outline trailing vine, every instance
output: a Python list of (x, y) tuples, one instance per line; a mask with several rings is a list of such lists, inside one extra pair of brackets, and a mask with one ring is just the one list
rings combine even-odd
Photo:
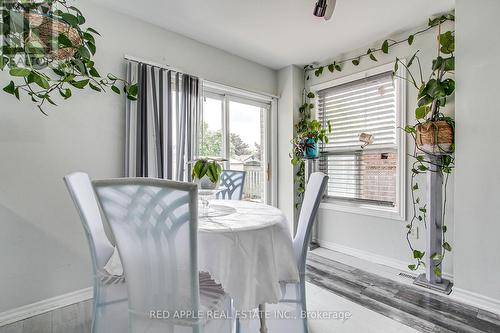
[(312, 71), (317, 78), (324, 74), (325, 67), (330, 73), (341, 72), (343, 68), (342, 66), (347, 63), (351, 63), (355, 66), (359, 66), (363, 58), (367, 57), (374, 62), (378, 61), (376, 54), (381, 52), (384, 54), (389, 54), (391, 48), (406, 42), (410, 45), (412, 45), (416, 37), (427, 32), (428, 31), (437, 27), (447, 21), (454, 21), (454, 15), (450, 13), (438, 17), (429, 19), (427, 27), (413, 33), (406, 38), (397, 40), (389, 39), (384, 40), (380, 46), (375, 48), (369, 48), (365, 53), (345, 59), (332, 61), (332, 62), (326, 65), (315, 65), (311, 64), (304, 66), (305, 74), (305, 79), (306, 81), (310, 79), (310, 74)]
[[(395, 76), (399, 66), (403, 66), (410, 78), (400, 77), (406, 80), (419, 91), (417, 105), (415, 110), (416, 124), (406, 126), (403, 130), (412, 137), (415, 143), (414, 152), (409, 155), (415, 159), (412, 166), (411, 187), (411, 195), (413, 207), (413, 215), (407, 227), (406, 239), (413, 256), (415, 263), (408, 266), (412, 270), (416, 270), (421, 266), (425, 266), (423, 259), (425, 255), (424, 251), (416, 249), (412, 242), (410, 237), (418, 221), (427, 227), (427, 205), (423, 203), (417, 193), (420, 188), (416, 178), (428, 172), (439, 172), (443, 174), (444, 180), (442, 185), (444, 198), (442, 205), (442, 219), (443, 223), (441, 231), (442, 235), (441, 251), (432, 254), (428, 254), (435, 265), (434, 272), (437, 276), (442, 276), (442, 265), (446, 252), (453, 250), (446, 238), (447, 227), (445, 223), (446, 219), (447, 193), (448, 179), (455, 166), (455, 160), (453, 153), (455, 148), (454, 144), (455, 122), (453, 118), (445, 115), (439, 110), (446, 105), (447, 101), (455, 92), (455, 82), (452, 77), (455, 69), (455, 31), (441, 32), (441, 25), (439, 24), (438, 39), (438, 57), (432, 61), (432, 72), (428, 80), (424, 81), (421, 64), (417, 50), (406, 65), (401, 59), (396, 59), (393, 75)], [(419, 147), (418, 135), (424, 126), (433, 133), (434, 151), (429, 151)], [(447, 134), (450, 144), (444, 148), (440, 143), (441, 137)], [(419, 77), (412, 74), (410, 67), (416, 63), (418, 67)], [(439, 122), (444, 122), (449, 128), (447, 133), (439, 127)]]
[[(335, 60), (326, 65), (317, 65), (311, 64), (304, 66), (304, 82), (310, 79), (311, 72), (318, 78), (325, 73), (325, 67), (330, 73), (341, 72), (348, 62), (358, 67), (364, 57), (374, 62), (378, 62), (377, 53), (389, 54), (390, 50), (397, 45), (404, 43), (412, 45), (416, 37), (427, 32), (432, 29), (439, 28), (438, 37), (439, 55), (432, 63), (432, 73), (428, 81), (424, 82), (418, 51), (411, 57), (407, 64), (397, 58), (393, 75), (397, 76), (398, 66), (403, 66), (411, 79), (402, 78), (411, 83), (419, 91), (416, 112), (417, 124), (405, 127), (405, 132), (412, 136), (416, 144), (418, 126), (429, 122), (434, 131), (436, 143), (440, 135), (439, 128), (434, 124), (439, 121), (444, 121), (450, 125), (454, 134), (455, 123), (453, 119), (441, 113), (440, 108), (446, 105), (447, 98), (454, 94), (455, 81), (446, 75), (453, 74), (454, 68), (454, 31), (448, 31), (441, 35), (441, 25), (448, 21), (452, 22), (456, 19), (452, 13), (433, 18), (429, 19), (427, 27), (411, 34), (406, 38), (397, 40), (385, 39), (378, 48), (369, 48), (366, 53), (342, 60)], [(454, 150), (454, 143), (449, 151), (438, 151), (433, 159), (425, 158), (415, 143), (415, 148), (411, 156), (415, 159), (412, 165), (411, 188), (411, 195), (413, 207), (413, 215), (407, 227), (406, 239), (416, 263), (408, 266), (412, 270), (417, 270), (421, 265), (425, 265), (424, 260), (425, 252), (416, 248), (412, 243), (410, 236), (418, 221), (427, 227), (427, 204), (421, 201), (417, 194), (419, 187), (417, 177), (428, 172), (435, 172), (434, 167), (444, 175), (443, 187), (444, 193), (443, 207), (442, 252), (430, 254), (430, 259), (436, 262), (434, 271), (437, 276), (442, 276), (442, 263), (446, 253), (452, 250), (451, 246), (446, 239), (447, 228), (445, 224), (448, 180), (453, 169), (455, 160), (452, 154)], [(306, 124), (311, 121), (311, 116), (314, 105), (310, 100), (316, 97), (314, 93), (304, 89), (303, 96), (303, 103), (299, 109), (301, 118), (295, 126), (298, 138), (307, 130)], [(295, 149), (291, 155), (292, 163), (297, 166), (295, 181), (297, 188), (297, 197), (296, 208), (300, 206), (305, 188), (305, 163), (299, 151)], [(420, 79), (420, 85), (410, 69), (414, 63), (418, 64)], [(449, 56), (441, 58), (441, 53)]]
[(138, 87), (113, 74), (101, 75), (95, 66), (94, 57), (97, 50), (96, 39), (101, 34), (91, 27), (84, 27), (86, 19), (81, 11), (74, 6), (69, 5), (68, 0), (41, 0), (33, 1), (13, 0), (5, 1), (1, 0), (0, 5), (0, 71), (7, 71), (13, 79), (3, 88), (4, 92), (12, 95), (19, 100), (24, 93), (35, 103), (41, 112), (45, 114), (44, 107), (46, 103), (56, 105), (54, 95), (60, 95), (65, 101), (73, 96), (72, 91), (88, 88), (98, 92), (105, 92), (108, 88), (119, 95), (123, 91), (129, 100), (137, 100)]

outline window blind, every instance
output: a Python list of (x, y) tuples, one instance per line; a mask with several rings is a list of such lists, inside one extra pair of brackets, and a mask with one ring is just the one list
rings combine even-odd
[[(329, 143), (322, 146), (322, 156), (320, 164), (321, 169), (330, 176), (327, 191), (327, 196), (337, 198), (362, 201), (367, 203), (392, 206), (396, 205), (397, 158), (398, 154), (397, 139), (397, 98), (391, 71), (322, 90), (318, 92), (318, 118), (326, 127), (329, 120), (332, 126), (332, 131), (329, 135)], [(371, 136), (372, 142), (364, 148), (360, 138), (361, 133)]]

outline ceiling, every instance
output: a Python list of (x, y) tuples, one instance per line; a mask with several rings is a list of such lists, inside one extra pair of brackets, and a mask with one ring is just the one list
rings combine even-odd
[(165, 28), (204, 43), (275, 69), (279, 69), (291, 64), (306, 64), (317, 60), (322, 61), (347, 51), (353, 50), (396, 32), (410, 29), (426, 23), (428, 17), (454, 8), (454, 0), (337, 0), (337, 6), (331, 21), (325, 21), (312, 15), (315, 0), (133, 0), (98, 0), (99, 3), (118, 11)]

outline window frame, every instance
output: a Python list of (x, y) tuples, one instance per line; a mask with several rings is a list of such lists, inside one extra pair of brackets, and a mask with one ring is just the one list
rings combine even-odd
[[(396, 205), (392, 207), (356, 201), (342, 200), (337, 200), (329, 198), (323, 199), (320, 208), (343, 212), (385, 218), (402, 221), (406, 221), (406, 192), (407, 190), (406, 177), (407, 172), (406, 167), (407, 159), (406, 155), (407, 149), (406, 136), (402, 128), (406, 127), (406, 81), (403, 79), (406, 75), (400, 65), (395, 78), (395, 86), (397, 99), (396, 104), (396, 139), (398, 150), (397, 156), (396, 189)], [(383, 65), (372, 68), (336, 79), (317, 84), (311, 86), (310, 90), (315, 93), (315, 105), (318, 105), (318, 91), (335, 87), (340, 85), (383, 73), (394, 69), (394, 61)], [(313, 117), (318, 120), (318, 109), (314, 108)]]
[(265, 175), (265, 199), (264, 203), (277, 206), (277, 176), (277, 162), (276, 158), (277, 154), (277, 131), (271, 130), (277, 127), (277, 98), (236, 88), (205, 80), (203, 82), (203, 97), (211, 97), (218, 96), (222, 101), (222, 110), (223, 154), (230, 157), (229, 136), (229, 106), (230, 102), (238, 102), (255, 106), (260, 107), (266, 110), (264, 134), (265, 138), (264, 171)]

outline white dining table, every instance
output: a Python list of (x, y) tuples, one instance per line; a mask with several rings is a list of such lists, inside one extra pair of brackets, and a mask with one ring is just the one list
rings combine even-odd
[[(198, 224), (198, 270), (204, 272), (208, 272), (213, 279), (222, 286), (232, 299), (236, 311), (252, 311), (258, 308), (260, 315), (265, 311), (265, 303), (278, 303), (281, 297), (281, 282), (295, 283), (299, 282), (299, 273), (296, 259), (294, 255), (292, 239), (289, 225), (285, 216), (279, 209), (265, 204), (255, 202), (236, 200), (211, 200), (209, 211), (205, 212), (200, 208)], [(118, 254), (116, 250), (106, 268), (111, 275), (121, 275), (123, 271)], [(265, 321), (261, 316), (261, 332), (266, 332)]]
[(232, 297), (236, 311), (248, 311), (256, 308), (261, 304), (278, 302), (281, 296), (280, 282), (299, 282), (299, 276), (297, 264), (293, 250), (290, 228), (286, 218), (280, 210), (274, 207), (260, 203), (237, 200), (212, 200), (211, 205), (213, 212), (207, 216), (200, 216), (198, 223), (198, 260), (199, 270), (208, 272), (214, 280), (221, 284), (225, 291)]
[(210, 211), (201, 213), (198, 223), (198, 265), (200, 271), (208, 272), (214, 280), (221, 284), (224, 289), (232, 298), (234, 306), (237, 311), (250, 311), (258, 308), (260, 316), (260, 333), (267, 332), (266, 322), (264, 314), (266, 303), (278, 303), (281, 297), (281, 282), (295, 283), (300, 281), (296, 258), (295, 259), (290, 229), (286, 218), (280, 210), (274, 207), (260, 203), (237, 200), (212, 200)]

